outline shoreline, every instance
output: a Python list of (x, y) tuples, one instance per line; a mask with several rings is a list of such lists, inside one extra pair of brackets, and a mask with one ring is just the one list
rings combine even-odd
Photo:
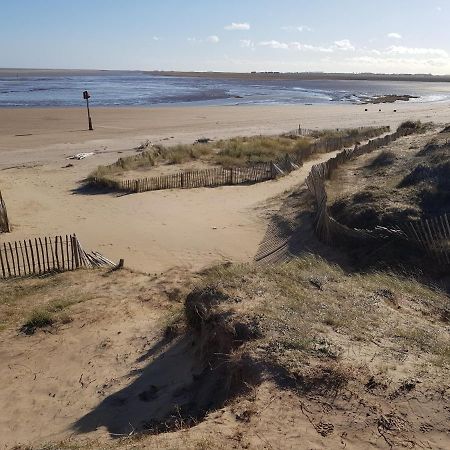
[[(125, 110), (130, 109), (143, 110), (177, 108), (227, 108), (231, 107), (250, 108), (291, 107), (341, 107), (374, 105), (389, 106), (412, 104), (428, 105), (437, 104), (450, 103), (450, 98), (435, 100), (421, 100), (421, 97), (407, 94), (398, 95), (394, 94), (388, 94), (380, 96), (376, 95), (372, 96), (361, 96), (359, 102), (355, 101), (330, 101), (318, 103), (309, 103), (305, 102), (291, 103), (280, 102), (262, 103), (214, 103), (209, 103), (200, 101), (196, 102), (190, 102), (143, 104), (100, 105), (90, 104), (90, 110)], [(48, 105), (44, 106), (36, 105), (28, 105), (6, 106), (0, 105), (0, 110), (22, 110), (26, 109), (35, 110), (69, 110), (86, 108), (81, 102), (79, 105)], [(227, 97), (220, 100), (233, 100), (233, 97)]]

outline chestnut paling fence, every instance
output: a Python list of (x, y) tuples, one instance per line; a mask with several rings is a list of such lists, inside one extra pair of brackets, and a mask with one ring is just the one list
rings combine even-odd
[(0, 193), (0, 233), (3, 232), (10, 232), (10, 226), (7, 212), (6, 205), (3, 199), (1, 192)]
[[(350, 136), (324, 137), (312, 142), (309, 146), (294, 153), (288, 154), (276, 160), (255, 164), (249, 167), (218, 168), (190, 171), (181, 171), (177, 173), (155, 177), (125, 180), (117, 180), (101, 177), (95, 177), (89, 180), (90, 184), (118, 191), (130, 193), (136, 193), (155, 190), (180, 188), (184, 189), (204, 187), (215, 187), (229, 185), (251, 184), (270, 180), (290, 172), (302, 166), (304, 161), (314, 154), (332, 152), (354, 144), (357, 135)], [(390, 128), (388, 126), (370, 129), (362, 128), (358, 131), (366, 133), (360, 139), (368, 138), (389, 132)]]
[(36, 275), (41, 275), (54, 272), (62, 272), (74, 270), (81, 268), (90, 268), (114, 266), (115, 264), (97, 252), (93, 252), (89, 253), (84, 250), (75, 234), (70, 235), (28, 239), (11, 242), (5, 242), (0, 244), (0, 278), (7, 278), (22, 277)]
[(339, 166), (361, 155), (369, 153), (392, 142), (401, 137), (412, 134), (416, 131), (409, 129), (401, 129), (393, 133), (370, 141), (364, 145), (357, 145), (352, 149), (346, 149), (327, 161), (313, 166), (306, 180), (306, 184), (315, 201), (315, 208), (316, 212), (314, 222), (315, 231), (320, 240), (331, 244), (336, 240), (343, 238), (355, 241), (361, 241), (369, 239), (384, 239), (388, 237), (395, 237), (401, 239), (407, 239), (423, 249), (432, 257), (442, 263), (450, 264), (450, 220), (446, 213), (441, 216), (415, 221), (400, 223), (390, 228), (378, 227), (369, 230), (352, 228), (340, 223), (330, 215), (328, 208), (328, 201), (325, 182)]

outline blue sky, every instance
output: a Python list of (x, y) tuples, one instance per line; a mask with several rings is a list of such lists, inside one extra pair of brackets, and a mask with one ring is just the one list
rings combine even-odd
[(149, 70), (298, 71), (420, 73), (450, 74), (450, 1), (441, 0), (216, 0), (0, 0), (0, 67), (126, 69)]

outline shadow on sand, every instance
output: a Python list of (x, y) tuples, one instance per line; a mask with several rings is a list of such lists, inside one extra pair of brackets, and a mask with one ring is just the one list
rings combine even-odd
[(128, 386), (108, 396), (90, 412), (73, 424), (73, 429), (79, 433), (88, 433), (104, 426), (113, 437), (125, 436), (133, 432), (150, 430), (170, 416), (175, 415), (186, 409), (195, 414), (199, 408), (194, 404), (192, 396), (194, 392), (190, 388), (195, 379), (195, 358), (192, 338), (186, 336), (174, 340), (167, 346), (167, 338), (160, 341), (138, 360), (139, 362), (158, 354), (144, 369), (127, 374), (129, 378), (137, 377)]
[(79, 181), (79, 186), (75, 188), (70, 191), (73, 195), (84, 195), (88, 196), (99, 195), (110, 195), (116, 197), (120, 197), (125, 196), (131, 194), (128, 192), (121, 192), (119, 193), (114, 189), (110, 187), (104, 186), (95, 185), (87, 182), (86, 180)]

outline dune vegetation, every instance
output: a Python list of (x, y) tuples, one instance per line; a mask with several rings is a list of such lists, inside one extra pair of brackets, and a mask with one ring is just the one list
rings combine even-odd
[(165, 165), (180, 165), (193, 161), (200, 161), (208, 165), (219, 166), (226, 168), (250, 166), (254, 164), (276, 161), (286, 155), (293, 155), (308, 150), (314, 143), (321, 142), (325, 144), (327, 140), (344, 139), (346, 145), (353, 145), (357, 142), (377, 136), (388, 131), (389, 127), (364, 127), (360, 128), (336, 130), (322, 130), (309, 136), (299, 136), (295, 134), (289, 134), (277, 136), (261, 136), (239, 137), (215, 141), (199, 142), (192, 144), (180, 144), (168, 147), (160, 145), (152, 145), (147, 141), (143, 143), (137, 148), (138, 154), (121, 158), (113, 164), (106, 166), (100, 166), (88, 176), (88, 180), (95, 179), (99, 180), (120, 177), (130, 171), (149, 171), (156, 166)]

